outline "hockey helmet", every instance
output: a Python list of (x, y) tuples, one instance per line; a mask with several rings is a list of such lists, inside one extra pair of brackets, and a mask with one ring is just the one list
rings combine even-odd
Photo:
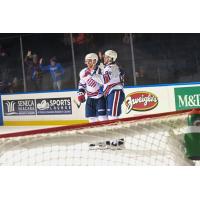
[(115, 62), (117, 58), (117, 52), (113, 50), (108, 50), (105, 52), (105, 56), (107, 56), (112, 59), (112, 62)]
[(90, 53), (85, 56), (85, 60), (90, 60), (88, 59), (95, 60), (96, 60), (96, 64), (98, 61), (98, 57), (96, 53)]

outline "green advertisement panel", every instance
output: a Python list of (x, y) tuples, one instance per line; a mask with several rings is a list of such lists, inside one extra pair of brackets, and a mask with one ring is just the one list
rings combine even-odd
[(200, 108), (200, 87), (198, 86), (196, 87), (188, 87), (174, 88), (175, 96), (175, 100), (176, 110), (185, 110), (195, 108)]

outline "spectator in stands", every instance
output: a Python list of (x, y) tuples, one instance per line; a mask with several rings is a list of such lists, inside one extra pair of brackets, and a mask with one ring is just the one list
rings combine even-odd
[(88, 51), (89, 46), (91, 48), (89, 49), (94, 48), (94, 44), (93, 41), (94, 39), (92, 34), (81, 33), (75, 34), (77, 33), (73, 34), (73, 41), (75, 52), (75, 54), (84, 54), (85, 56), (85, 52)]
[(2, 94), (9, 93), (14, 93), (19, 91), (19, 82), (17, 77), (14, 77), (13, 80), (12, 80), (7, 77), (5, 77), (4, 80), (0, 80), (0, 93), (4, 93)]
[(72, 48), (71, 47), (71, 43), (70, 34), (68, 33), (64, 33), (63, 41), (65, 46), (68, 47)]
[(83, 44), (87, 42), (87, 38), (85, 33), (81, 33), (77, 34), (73, 34), (73, 43), (79, 45)]
[(138, 70), (136, 72), (136, 78), (144, 78), (144, 76), (145, 72), (143, 67), (138, 67)]
[(12, 93), (11, 88), (11, 83), (7, 81), (2, 82), (4, 81), (0, 81), (0, 93), (4, 94), (7, 93)]
[(43, 63), (43, 58), (40, 59), (40, 68), (44, 73), (45, 71), (50, 73), (53, 83), (53, 89), (56, 90), (61, 90), (62, 86), (62, 81), (64, 73), (64, 70), (61, 64), (57, 62), (57, 60), (55, 56), (50, 59), (50, 64), (46, 66), (45, 66), (41, 63)]
[(31, 51), (28, 51), (27, 56), (25, 58), (25, 63), (27, 67), (26, 73), (27, 83), (28, 91), (39, 91), (41, 90), (41, 86), (42, 74), (39, 64), (38, 54), (33, 54), (33, 56)]
[(122, 40), (123, 42), (123, 44), (130, 45), (130, 37), (128, 33), (125, 33)]
[(11, 84), (11, 90), (10, 88), (12, 94), (13, 93), (20, 91), (19, 90), (19, 81), (17, 77), (14, 77)]
[[(75, 54), (79, 56), (82, 55), (82, 56), (86, 54), (85, 53), (87, 48), (87, 37), (85, 33), (76, 33), (72, 35), (74, 37), (72, 37), (74, 48)], [(80, 60), (83, 60), (83, 58), (80, 58)]]

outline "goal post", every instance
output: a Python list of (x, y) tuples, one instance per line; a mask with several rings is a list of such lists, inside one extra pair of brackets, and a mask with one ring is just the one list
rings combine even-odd
[(94, 166), (111, 165), (152, 165), (194, 165), (194, 162), (187, 158), (185, 153), (184, 138), (184, 133), (187, 126), (187, 121), (188, 111), (179, 111), (177, 112), (166, 113), (151, 115), (141, 116), (129, 118), (84, 124), (80, 125), (64, 126), (36, 130), (2, 134), (0, 136), (0, 165), (29, 165), (33, 166), (37, 165), (56, 166), (63, 165), (77, 166), (81, 165), (86, 166), (90, 165)]

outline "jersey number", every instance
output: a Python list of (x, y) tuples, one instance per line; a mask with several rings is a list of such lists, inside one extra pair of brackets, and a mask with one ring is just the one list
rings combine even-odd
[(107, 70), (103, 76), (104, 80), (104, 82), (105, 84), (109, 82), (110, 81), (110, 77), (108, 72)]

